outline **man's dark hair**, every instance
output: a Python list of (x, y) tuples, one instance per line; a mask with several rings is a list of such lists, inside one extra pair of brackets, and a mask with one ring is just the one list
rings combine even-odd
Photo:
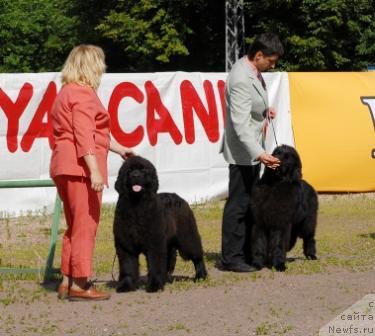
[(280, 58), (284, 53), (284, 49), (282, 44), (279, 38), (276, 34), (270, 33), (263, 33), (256, 37), (253, 43), (249, 46), (248, 51), (248, 55), (250, 59), (253, 59), (256, 53), (260, 51), (266, 56), (278, 55)]

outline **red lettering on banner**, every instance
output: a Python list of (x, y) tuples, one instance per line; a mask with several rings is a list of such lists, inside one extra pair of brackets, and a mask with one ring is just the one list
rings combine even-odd
[(225, 81), (221, 80), (219, 80), (217, 84), (220, 99), (222, 108), (223, 123), (225, 127), (226, 121), (226, 111), (225, 94)]
[[(27, 152), (31, 149), (32, 145), (36, 138), (48, 138), (50, 148), (52, 148), (54, 143), (53, 130), (51, 116), (51, 109), (55, 99), (57, 95), (57, 90), (55, 82), (50, 82), (35, 113), (31, 122), (28, 129), (22, 139), (21, 143), (21, 147), (23, 151)], [(44, 115), (47, 115), (47, 122), (43, 122)]]
[[(183, 141), (183, 135), (177, 126), (170, 112), (163, 102), (157, 87), (150, 81), (146, 81), (144, 86), (146, 95), (134, 84), (130, 82), (123, 82), (114, 87), (109, 100), (108, 109), (111, 119), (111, 134), (121, 144), (128, 147), (134, 147), (141, 143), (144, 139), (146, 131), (151, 146), (157, 145), (159, 133), (168, 133), (174, 143), (178, 145)], [(182, 111), (173, 111), (175, 115), (182, 112), (185, 139), (188, 144), (192, 144), (196, 141), (195, 119), (200, 121), (209, 141), (216, 143), (219, 139), (219, 128), (218, 113), (213, 83), (207, 79), (202, 83), (205, 96), (205, 101), (200, 98), (198, 91), (189, 80), (183, 80), (180, 86), (180, 96)], [(31, 111), (32, 119), (20, 143), (21, 149), (26, 152), (30, 151), (37, 138), (47, 138), (51, 149), (54, 141), (52, 129), (51, 109), (57, 94), (56, 82), (50, 81), (35, 112)], [(21, 118), (32, 98), (34, 91), (32, 84), (26, 82), (20, 89), (14, 103), (0, 87), (0, 108), (4, 113), (8, 121), (6, 136), (8, 150), (12, 153), (18, 151), (18, 136)], [(119, 106), (124, 98), (130, 98), (139, 104), (146, 102), (146, 111), (140, 108), (140, 113), (146, 113), (146, 125), (136, 125), (132, 131), (124, 131), (120, 125), (120, 117), (125, 118), (123, 111), (119, 112)], [(224, 91), (225, 83), (222, 79), (216, 83), (220, 99), (223, 117), (225, 124), (225, 106)]]
[(187, 143), (191, 144), (195, 142), (195, 130), (193, 114), (194, 109), (200, 120), (209, 140), (212, 142), (217, 142), (219, 138), (218, 115), (212, 83), (206, 79), (203, 84), (203, 85), (207, 101), (208, 109), (208, 113), (207, 111), (194, 87), (190, 81), (185, 80), (180, 84), (181, 98), (185, 130), (185, 135)]
[[(145, 87), (147, 95), (147, 131), (150, 143), (153, 147), (157, 142), (157, 138), (159, 133), (169, 133), (172, 139), (176, 144), (180, 144), (183, 138), (181, 133), (174, 122), (168, 110), (164, 105), (161, 100), (160, 95), (157, 89), (151, 81), (147, 81), (145, 84)], [(155, 113), (156, 111), (160, 118), (155, 118)]]
[(126, 97), (130, 97), (134, 99), (137, 103), (142, 103), (144, 99), (143, 93), (139, 90), (137, 86), (129, 82), (122, 82), (115, 87), (110, 98), (109, 102), (108, 109), (111, 119), (111, 132), (116, 141), (123, 145), (128, 147), (132, 147), (138, 145), (142, 140), (144, 136), (144, 130), (142, 126), (137, 126), (133, 132), (127, 133), (122, 130), (119, 121), (119, 105), (122, 99)]
[(10, 152), (15, 152), (18, 147), (18, 143), (17, 139), (19, 127), (19, 121), (21, 116), (25, 110), (32, 97), (33, 93), (33, 86), (29, 83), (25, 83), (20, 90), (18, 97), (14, 103), (12, 101), (4, 91), (0, 87), (0, 106), (4, 112), (8, 120), (8, 125), (6, 137), (7, 141), (7, 146)]

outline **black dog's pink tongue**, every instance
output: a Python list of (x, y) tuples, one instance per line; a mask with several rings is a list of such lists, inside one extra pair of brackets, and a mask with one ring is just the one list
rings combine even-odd
[(134, 192), (138, 192), (141, 191), (142, 187), (143, 186), (138, 185), (134, 185), (133, 184), (132, 189)]

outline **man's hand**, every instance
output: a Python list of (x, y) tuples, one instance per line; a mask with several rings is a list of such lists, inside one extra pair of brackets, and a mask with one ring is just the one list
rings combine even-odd
[(281, 163), (279, 159), (271, 155), (272, 154), (262, 153), (258, 158), (259, 162), (260, 161), (266, 166), (272, 169), (274, 169), (281, 165), (279, 164)]
[(267, 113), (267, 117), (271, 119), (274, 119), (275, 118), (277, 113), (274, 107), (269, 107)]

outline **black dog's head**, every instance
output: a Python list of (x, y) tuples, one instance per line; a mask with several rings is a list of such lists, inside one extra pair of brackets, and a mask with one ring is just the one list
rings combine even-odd
[(302, 164), (298, 153), (293, 147), (286, 145), (282, 145), (275, 148), (272, 155), (276, 157), (281, 161), (280, 166), (275, 169), (272, 169), (267, 167), (264, 174), (266, 177), (281, 180), (292, 182), (300, 180), (302, 177)]
[(132, 156), (127, 159), (120, 168), (117, 179), (115, 183), (115, 188), (117, 192), (121, 195), (125, 194), (136, 197), (142, 195), (146, 193), (151, 193), (156, 194), (159, 186), (158, 181), (157, 173), (155, 168), (153, 164), (145, 158), (138, 156)]

